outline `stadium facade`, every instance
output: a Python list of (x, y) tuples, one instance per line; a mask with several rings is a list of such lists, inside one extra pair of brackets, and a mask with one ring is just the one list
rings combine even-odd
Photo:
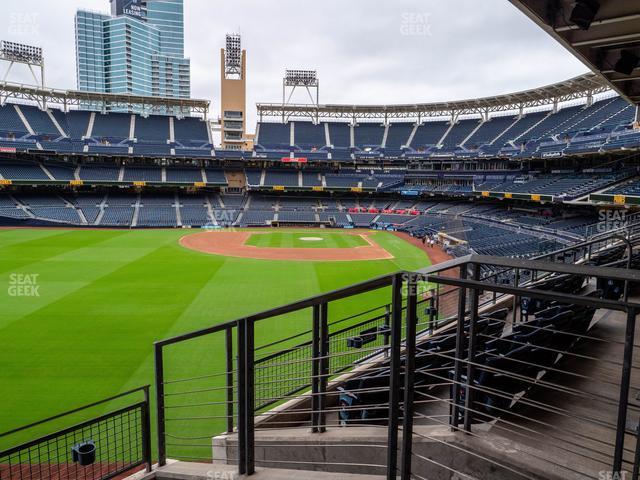
[[(78, 87), (81, 91), (190, 99), (190, 60), (184, 57), (184, 17), (182, 0), (159, 1), (155, 0), (111, 0), (111, 14), (79, 10), (76, 15), (75, 24)], [(176, 111), (167, 113), (187, 113)]]

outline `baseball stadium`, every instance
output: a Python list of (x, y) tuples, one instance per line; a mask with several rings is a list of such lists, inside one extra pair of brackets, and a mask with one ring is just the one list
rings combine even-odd
[[(419, 479), (639, 479), (640, 470), (640, 333), (636, 324), (640, 297), (640, 3), (614, 0), (513, 0), (501, 2), (566, 54), (581, 61), (586, 73), (559, 82), (493, 96), (408, 104), (342, 104), (320, 102), (320, 73), (306, 69), (284, 70), (281, 100), (247, 105), (247, 78), (252, 72), (242, 34), (220, 34), (220, 94), (213, 100), (193, 98), (190, 87), (193, 63), (184, 55), (184, 18), (190, 5), (182, 0), (110, 0), (110, 14), (81, 9), (75, 15), (77, 90), (52, 89), (45, 81), (45, 46), (0, 40), (0, 64), (7, 72), (0, 84), (0, 443), (0, 480), (215, 479)], [(11, 81), (11, 71), (22, 68), (33, 77), (31, 84)]]

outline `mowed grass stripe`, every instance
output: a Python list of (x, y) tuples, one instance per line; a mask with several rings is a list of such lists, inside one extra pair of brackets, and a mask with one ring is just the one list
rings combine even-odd
[[(12, 322), (18, 321), (23, 317), (34, 312), (95, 281), (101, 277), (109, 274), (126, 264), (132, 262), (158, 248), (156, 242), (146, 241), (144, 247), (122, 246), (121, 235), (113, 236), (109, 231), (94, 231), (91, 235), (105, 240), (92, 243), (88, 247), (68, 250), (54, 257), (50, 257), (38, 262), (25, 265), (11, 272), (0, 275), (0, 297), (3, 301), (4, 308), (0, 310), (0, 329)], [(11, 283), (17, 278), (11, 274), (24, 275), (37, 275), (37, 296), (10, 296)], [(65, 242), (65, 239), (50, 238), (50, 243)], [(170, 238), (164, 240), (165, 243), (174, 241)], [(123, 236), (131, 233), (122, 231)]]
[(87, 231), (64, 231), (56, 235), (39, 238), (31, 239), (25, 242), (17, 243), (0, 248), (0, 273), (12, 272), (26, 265), (30, 265), (49, 258), (54, 257), (70, 250), (74, 250), (84, 248), (90, 245), (99, 243), (110, 237), (118, 237), (125, 233), (121, 231), (105, 231), (101, 232)]
[(104, 397), (119, 391), (147, 356), (154, 341), (164, 336), (215, 271), (211, 266), (200, 268), (201, 259), (188, 255), (180, 255), (177, 247), (163, 246), (57, 301), (50, 304), (1, 330), (0, 362), (3, 366), (2, 376), (4, 385), (10, 378), (12, 387), (19, 394), (4, 399), (0, 414), (0, 430), (4, 430), (47, 415)]
[[(27, 315), (0, 331), (0, 383), (9, 394), (0, 398), (0, 432), (16, 426), (143, 384), (153, 382), (152, 344), (154, 340), (208, 326), (397, 270), (397, 261), (418, 270), (428, 264), (425, 253), (403, 242), (389, 241), (391, 251), (401, 260), (363, 262), (276, 262), (203, 255), (180, 247), (177, 241), (185, 232), (169, 230), (165, 231), (132, 231), (102, 242), (89, 241), (89, 248), (75, 248), (77, 243), (63, 236), (61, 241), (71, 247), (41, 261), (49, 270), (51, 285), (83, 281), (88, 283)], [(196, 377), (200, 373), (220, 373), (223, 360), (222, 337), (206, 337), (169, 348), (166, 358), (168, 375)], [(312, 310), (307, 310), (261, 323), (256, 330), (256, 346), (265, 345), (271, 341), (309, 330)], [(332, 320), (386, 302), (388, 298), (382, 291), (331, 305), (329, 313)], [(201, 425), (184, 422), (184, 435), (200, 432), (215, 434), (221, 431), (221, 422), (212, 420)], [(173, 410), (172, 415), (218, 416), (221, 407), (212, 405), (208, 408)], [(110, 260), (115, 264), (117, 259), (125, 263), (95, 279), (81, 267), (103, 271)], [(217, 391), (209, 396), (182, 398), (182, 402), (217, 401), (222, 393)], [(6, 313), (8, 319), (21, 313), (12, 307)], [(307, 230), (302, 236), (319, 236), (317, 230)], [(39, 257), (30, 244), (26, 256)], [(204, 386), (215, 386), (218, 380), (203, 381)], [(380, 232), (380, 244), (391, 234)], [(190, 388), (188, 384), (177, 384), (181, 388)]]

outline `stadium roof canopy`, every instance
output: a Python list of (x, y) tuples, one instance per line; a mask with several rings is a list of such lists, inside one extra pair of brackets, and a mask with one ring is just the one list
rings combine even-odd
[(0, 82), (0, 102), (3, 106), (8, 99), (18, 99), (39, 104), (41, 107), (52, 104), (60, 105), (66, 111), (72, 106), (85, 107), (90, 106), (134, 111), (134, 107), (143, 107), (144, 111), (154, 112), (172, 108), (190, 109), (193, 113), (202, 114), (206, 119), (211, 102), (207, 100), (144, 96), (124, 94), (117, 94), (68, 90), (60, 90), (49, 88), (5, 82)]
[(487, 115), (496, 112), (521, 111), (529, 108), (554, 105), (572, 100), (591, 97), (611, 89), (605, 80), (595, 74), (586, 74), (562, 82), (534, 89), (504, 95), (457, 101), (430, 103), (390, 105), (341, 105), (323, 104), (319, 105), (305, 104), (280, 104), (268, 103), (257, 104), (258, 118), (280, 116), (284, 119), (292, 117), (331, 118), (414, 118), (470, 115), (474, 114)]
[[(593, 72), (605, 81), (622, 96), (632, 103), (640, 105), (640, 25), (640, 1), (634, 0), (510, 0), (513, 4), (578, 58)], [(624, 74), (620, 70), (628, 70)], [(623, 64), (619, 63), (623, 57)]]

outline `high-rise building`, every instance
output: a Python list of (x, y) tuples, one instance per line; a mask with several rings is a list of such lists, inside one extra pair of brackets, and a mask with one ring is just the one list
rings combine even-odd
[(190, 60), (184, 57), (184, 25), (183, 0), (111, 0), (111, 14), (79, 10), (75, 18), (78, 89), (84, 91), (182, 98), (190, 98)]

